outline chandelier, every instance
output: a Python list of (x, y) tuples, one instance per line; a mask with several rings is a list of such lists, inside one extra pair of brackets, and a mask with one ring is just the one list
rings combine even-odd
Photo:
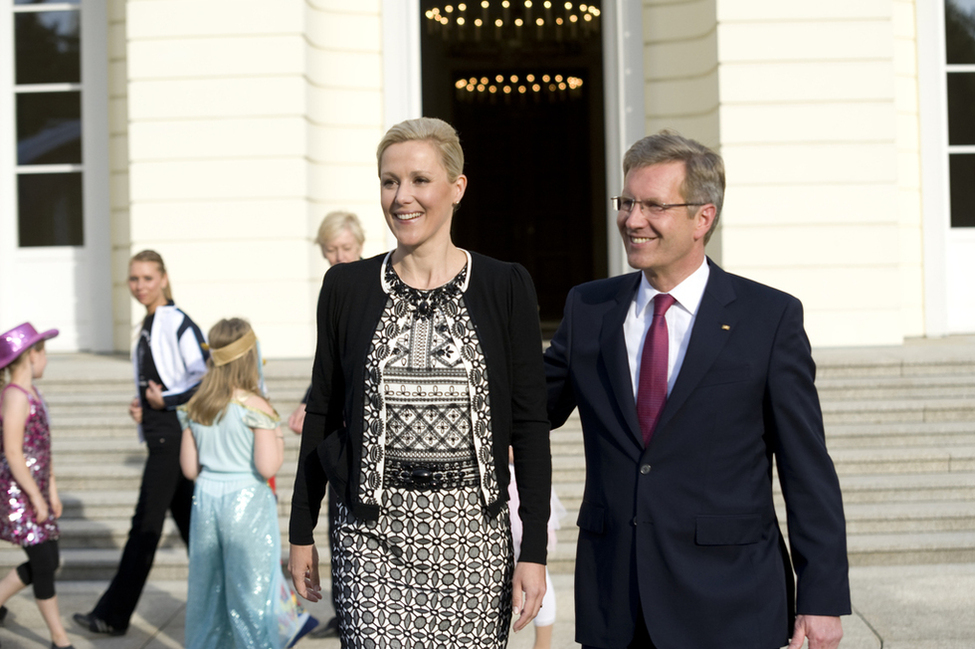
[(442, 37), (446, 42), (489, 43), (511, 42), (515, 45), (533, 43), (580, 43), (599, 36), (600, 9), (592, 4), (554, 3), (550, 0), (473, 0), (470, 4), (464, 3), (433, 7), (425, 12), (428, 35)]
[(544, 101), (552, 102), (563, 101), (582, 97), (583, 78), (559, 74), (534, 74), (530, 73), (525, 75), (513, 74), (508, 75), (502, 74), (463, 77), (456, 79), (454, 84), (457, 99), (464, 102), (485, 101), (496, 104), (499, 100), (508, 103), (517, 100), (524, 102), (531, 100), (538, 104)]

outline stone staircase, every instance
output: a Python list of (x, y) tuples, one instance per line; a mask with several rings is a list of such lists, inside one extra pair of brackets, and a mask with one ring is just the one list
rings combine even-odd
[[(916, 341), (897, 348), (817, 351), (818, 385), (826, 423), (827, 442), (839, 474), (845, 502), (851, 565), (870, 565), (975, 562), (975, 338), (959, 337), (936, 341)], [(65, 508), (61, 522), (62, 580), (91, 580), (111, 578), (127, 534), (145, 455), (125, 410), (132, 394), (130, 367), (126, 358), (81, 355), (51, 356), (47, 376), (39, 383), (50, 405), (56, 472)], [(580, 423), (575, 415), (565, 426), (551, 433), (555, 489), (568, 511), (550, 564), (553, 572), (571, 572), (577, 531), (575, 523), (584, 485), (583, 443)], [(310, 361), (270, 361), (265, 368), (275, 407), (286, 417), (306, 389)], [(151, 578), (180, 580), (186, 578), (187, 556), (173, 524), (169, 521)], [(286, 525), (299, 438), (288, 433), (285, 463), (278, 477), (282, 538), (286, 543)], [(23, 552), (9, 546), (0, 550), (0, 570), (23, 562)], [(320, 546), (325, 544), (324, 517), (318, 534)], [(780, 519), (785, 522), (784, 510), (776, 488)]]
[[(147, 452), (138, 440), (135, 426), (127, 414), (127, 407), (134, 393), (130, 361), (122, 356), (66, 355), (51, 354), (45, 377), (37, 383), (48, 403), (51, 420), (54, 466), (64, 511), (59, 523), (61, 531), (60, 547), (62, 564), (58, 580), (107, 580), (113, 576), (127, 537)], [(267, 374), (274, 405), (285, 419), (307, 389), (311, 360), (269, 362)], [(151, 580), (185, 580), (187, 575), (187, 554), (174, 523), (167, 519), (162, 542), (156, 555)], [(279, 512), (283, 544), (287, 539), (287, 519), (300, 437), (289, 432), (286, 436), (286, 459), (277, 477), (279, 496)], [(25, 561), (22, 550), (0, 543), (0, 571)]]

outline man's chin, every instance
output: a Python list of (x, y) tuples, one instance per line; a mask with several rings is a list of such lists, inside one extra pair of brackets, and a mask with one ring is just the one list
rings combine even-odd
[(643, 270), (651, 265), (651, 260), (649, 256), (645, 254), (638, 254), (632, 253), (627, 249), (627, 262), (630, 267), (639, 270)]

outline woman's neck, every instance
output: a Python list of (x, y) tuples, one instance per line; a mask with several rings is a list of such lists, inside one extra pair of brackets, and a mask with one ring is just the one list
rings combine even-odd
[(401, 280), (410, 287), (422, 290), (427, 290), (439, 287), (447, 283), (457, 275), (467, 262), (467, 255), (451, 242), (447, 246), (433, 251), (417, 249), (405, 250), (399, 247), (393, 252), (392, 261), (394, 269)]
[(152, 304), (147, 305), (147, 315), (152, 315), (155, 313), (156, 309), (162, 306), (166, 306), (169, 301), (165, 299)]

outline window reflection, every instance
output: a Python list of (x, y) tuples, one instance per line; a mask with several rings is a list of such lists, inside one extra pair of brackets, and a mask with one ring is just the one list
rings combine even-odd
[(945, 22), (947, 63), (956, 63), (975, 63), (975, 0), (945, 0)]
[(953, 154), (949, 156), (950, 180), (951, 227), (975, 227), (975, 154)]
[(16, 59), (16, 81), (17, 85), (44, 83), (80, 83), (80, 12), (75, 10), (61, 11), (22, 12), (15, 14)]
[(38, 174), (19, 174), (18, 179), (18, 230), (20, 247), (55, 246), (80, 246), (84, 244), (83, 228), (82, 173), (70, 173)]
[(77, 91), (64, 92), (22, 93), (17, 95), (17, 160), (19, 165), (38, 164), (80, 164), (82, 160), (81, 137), (82, 133), (81, 114), (81, 93)]
[(964, 145), (975, 144), (975, 99), (975, 73), (966, 73), (952, 72), (947, 75), (948, 105), (949, 137), (949, 145)]

